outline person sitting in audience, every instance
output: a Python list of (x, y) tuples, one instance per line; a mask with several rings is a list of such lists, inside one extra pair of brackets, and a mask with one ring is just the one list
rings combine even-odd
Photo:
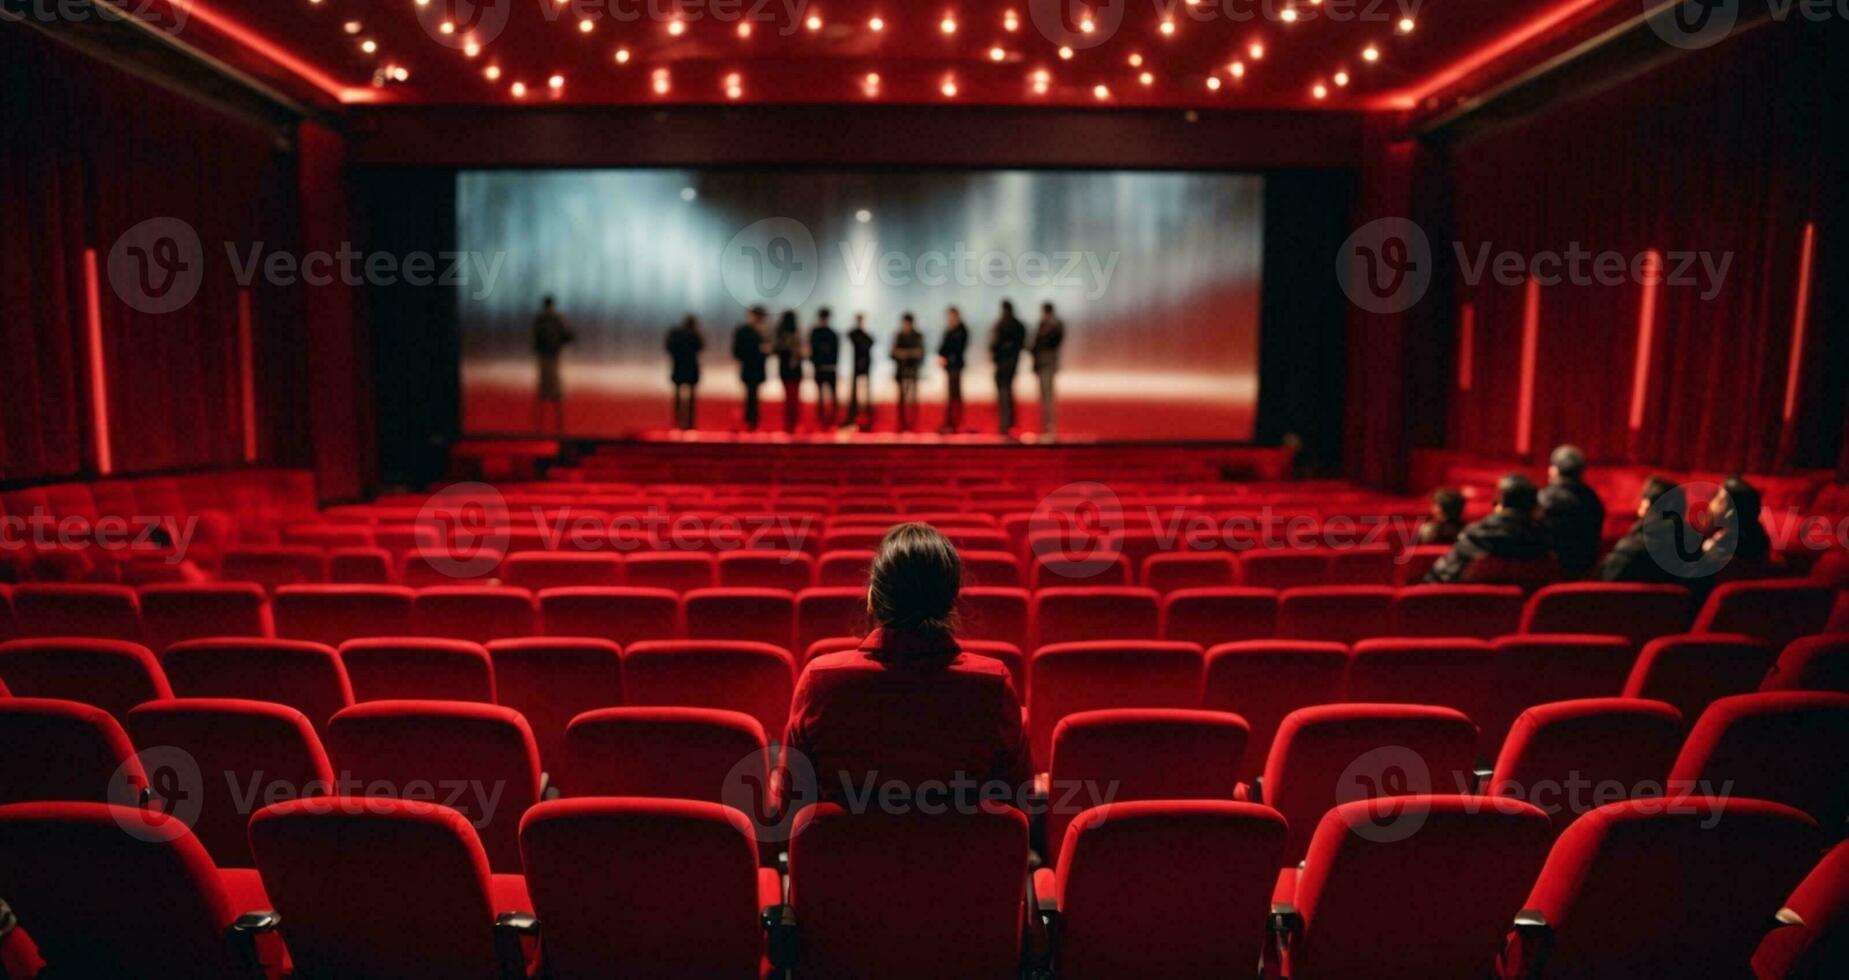
[(1458, 489), (1443, 486), (1433, 493), (1429, 518), (1418, 527), (1416, 539), (1417, 545), (1446, 545), (1455, 543), (1463, 526), (1464, 497)]
[[(1531, 480), (1519, 473), (1510, 473), (1498, 482), (1495, 506), (1490, 515), (1463, 528), (1451, 550), (1434, 564), (1424, 581), (1429, 584), (1445, 584), (1465, 581), (1472, 565), (1487, 558), (1510, 562), (1537, 561), (1549, 557), (1551, 546), (1547, 530), (1536, 518), (1537, 492)], [(1468, 581), (1491, 581), (1479, 575), (1469, 576)]]
[[(787, 802), (880, 803), (883, 790), (921, 800), (928, 794), (954, 794), (949, 799), (1003, 798), (1015, 801), (1032, 777), (1019, 702), (1007, 669), (997, 660), (961, 651), (955, 635), (954, 610), (960, 589), (962, 563), (954, 546), (929, 524), (907, 523), (893, 527), (882, 540), (869, 572), (868, 610), (872, 628), (857, 650), (821, 656), (810, 663), (795, 688), (784, 745), (781, 797)], [(815, 786), (801, 786), (803, 772), (813, 773)]]
[(1570, 578), (1582, 577), (1591, 570), (1596, 562), (1602, 537), (1605, 511), (1597, 493), (1583, 481), (1587, 461), (1582, 450), (1570, 444), (1557, 447), (1551, 454), (1548, 473), (1549, 483), (1539, 494), (1543, 522), (1551, 537), (1563, 574)]
[(1768, 574), (1772, 563), (1771, 541), (1761, 521), (1762, 505), (1760, 493), (1736, 473), (1725, 480), (1720, 491), (1710, 501), (1707, 514), (1708, 535), (1702, 547), (1711, 554), (1724, 555), (1729, 563), (1740, 563), (1727, 578)]
[(1656, 584), (1679, 584), (1685, 579), (1675, 567), (1665, 567), (1665, 559), (1673, 556), (1691, 561), (1699, 557), (1703, 544), (1699, 535), (1688, 521), (1688, 503), (1685, 490), (1663, 476), (1652, 476), (1645, 482), (1636, 508), (1637, 520), (1600, 564), (1597, 575), (1602, 581)]

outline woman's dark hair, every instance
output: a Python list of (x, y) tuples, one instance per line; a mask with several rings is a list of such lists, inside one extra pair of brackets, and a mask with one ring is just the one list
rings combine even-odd
[(1684, 489), (1665, 476), (1653, 475), (1647, 479), (1642, 488), (1640, 496), (1652, 510), (1666, 516), (1671, 513), (1687, 518), (1687, 501)]
[(1441, 487), (1435, 491), (1432, 500), (1442, 514), (1449, 520), (1458, 521), (1462, 518), (1465, 506), (1465, 499), (1459, 490), (1449, 487)]
[(962, 579), (962, 563), (954, 546), (931, 525), (913, 522), (894, 526), (881, 541), (870, 568), (869, 611), (873, 624), (879, 627), (923, 632), (952, 632), (955, 627), (955, 607)]
[(1726, 479), (1722, 486), (1733, 509), (1743, 523), (1758, 523), (1762, 512), (1762, 502), (1760, 492), (1736, 473)]
[(798, 323), (794, 311), (786, 310), (780, 317), (778, 325), (776, 329), (780, 333), (788, 332), (793, 333), (798, 330)]

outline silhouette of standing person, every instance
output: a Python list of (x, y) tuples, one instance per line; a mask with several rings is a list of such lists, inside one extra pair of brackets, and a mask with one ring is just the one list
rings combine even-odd
[(963, 418), (962, 374), (964, 367), (969, 335), (968, 329), (961, 320), (959, 311), (954, 306), (947, 309), (947, 328), (937, 351), (939, 362), (947, 376), (947, 397), (944, 422), (940, 430), (942, 434), (954, 433), (961, 429)]
[(695, 390), (700, 379), (699, 357), (705, 346), (696, 318), (689, 313), (680, 324), (669, 331), (666, 340), (666, 350), (671, 360), (671, 380), (674, 390), (675, 425), (683, 431), (695, 429)]
[(874, 427), (874, 404), (871, 392), (871, 370), (874, 339), (865, 328), (865, 315), (856, 313), (854, 325), (847, 335), (853, 353), (849, 400), (846, 413), (846, 425), (859, 427), (863, 432)]
[(817, 393), (817, 423), (823, 429), (833, 428), (838, 420), (839, 410), (837, 381), (839, 364), (840, 336), (830, 324), (831, 311), (826, 307), (817, 310), (817, 322), (811, 329), (809, 341), (810, 356)]
[(557, 433), (562, 436), (565, 430), (561, 368), (561, 356), (564, 348), (576, 340), (575, 336), (558, 310), (554, 296), (545, 296), (542, 301), (542, 307), (533, 324), (532, 344), (538, 365), (538, 382), (534, 412), (534, 430), (542, 433), (546, 431), (544, 422), (547, 406), (552, 407)]
[(902, 315), (900, 332), (894, 340), (892, 354), (898, 386), (898, 429), (902, 432), (909, 432), (915, 420), (918, 403), (918, 384), (921, 365), (924, 357), (924, 336), (917, 331), (913, 315), (908, 312)]
[(1054, 380), (1060, 366), (1060, 353), (1065, 333), (1065, 326), (1055, 313), (1053, 303), (1047, 302), (1042, 305), (1042, 315), (1033, 342), (1032, 350), (1034, 370), (1039, 380), (1041, 424), (1042, 435), (1053, 438), (1057, 433), (1057, 419)]
[(739, 364), (740, 380), (744, 387), (744, 424), (747, 431), (756, 431), (759, 423), (759, 388), (766, 379), (766, 364), (769, 347), (762, 325), (767, 314), (763, 306), (752, 306), (747, 313), (746, 320), (734, 330), (732, 355)]
[(783, 387), (784, 397), (783, 406), (784, 428), (787, 433), (793, 433), (797, 430), (801, 405), (801, 390), (804, 373), (803, 368), (805, 353), (798, 322), (794, 311), (786, 310), (781, 316), (773, 338), (772, 348), (778, 360), (779, 377)]
[(994, 365), (997, 391), (998, 429), (1003, 436), (1009, 435), (1015, 424), (1014, 380), (1020, 357), (1026, 342), (1026, 327), (1015, 315), (1011, 302), (1003, 300), (999, 318), (993, 328), (989, 347)]

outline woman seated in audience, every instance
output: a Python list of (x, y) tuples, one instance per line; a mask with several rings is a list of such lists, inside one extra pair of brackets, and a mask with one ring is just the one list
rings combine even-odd
[(871, 565), (867, 604), (872, 628), (857, 650), (818, 657), (807, 666), (795, 690), (780, 768), (782, 803), (792, 807), (823, 799), (861, 811), (896, 806), (940, 807), (973, 805), (978, 799), (1018, 800), (1032, 777), (1019, 702), (1007, 669), (997, 660), (961, 651), (954, 633), (954, 611), (963, 570), (956, 549), (935, 528), (919, 522), (895, 526), (884, 538)]
[(1707, 514), (1708, 535), (1703, 547), (1711, 558), (1719, 558), (1726, 563), (1718, 567), (1715, 576), (1717, 581), (1776, 576), (1781, 570), (1771, 551), (1771, 541), (1761, 521), (1762, 504), (1759, 491), (1737, 474), (1725, 479), (1720, 490), (1710, 501)]
[(1688, 521), (1688, 501), (1684, 489), (1663, 476), (1652, 476), (1644, 483), (1636, 509), (1637, 519), (1598, 567), (1598, 576), (1602, 581), (1653, 584), (1682, 584), (1689, 576), (1688, 569), (1698, 561), (1705, 546), (1699, 533)]
[(1460, 491), (1451, 487), (1441, 487), (1433, 493), (1429, 518), (1418, 527), (1416, 543), (1420, 545), (1447, 545), (1455, 543), (1463, 527), (1464, 497)]
[(1463, 528), (1450, 551), (1436, 562), (1423, 580), (1428, 584), (1472, 583), (1528, 585), (1558, 577), (1558, 564), (1553, 555), (1550, 537), (1536, 516), (1537, 489), (1525, 475), (1511, 472), (1498, 482), (1495, 506), (1490, 515)]

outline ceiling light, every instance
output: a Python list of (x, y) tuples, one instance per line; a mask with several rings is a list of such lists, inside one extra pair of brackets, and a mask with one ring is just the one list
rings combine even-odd
[(1003, 24), (1004, 30), (1011, 32), (1018, 30), (1019, 24), (1018, 18), (1016, 14), (1012, 9), (1004, 13)]
[(884, 22), (881, 17), (875, 16), (869, 20), (868, 25), (869, 29), (875, 32), (883, 31), (884, 26)]
[(752, 25), (748, 22), (740, 22), (737, 27), (737, 33), (740, 38), (749, 38), (752, 33)]
[(1154, 78), (1152, 73), (1145, 71), (1140, 74), (1139, 81), (1143, 86), (1149, 86), (1153, 84)]
[(1061, 60), (1070, 60), (1074, 53), (1072, 48), (1068, 46), (1061, 46), (1058, 50), (1058, 55)]
[(1235, 61), (1230, 64), (1228, 68), (1229, 73), (1235, 78), (1242, 78), (1246, 70), (1243, 62)]
[(672, 36), (680, 36), (686, 31), (686, 26), (684, 22), (678, 19), (674, 19), (669, 21), (666, 27), (667, 32)]
[(1162, 34), (1166, 36), (1171, 36), (1175, 33), (1176, 27), (1175, 22), (1171, 19), (1164, 19), (1160, 24), (1159, 29)]
[(1363, 60), (1370, 63), (1377, 62), (1380, 57), (1380, 51), (1375, 45), (1370, 45), (1361, 52)]
[(806, 20), (805, 23), (806, 28), (812, 32), (819, 31), (823, 24), (822, 18), (818, 15), (811, 14)]
[(1128, 58), (1128, 64), (1133, 67), (1140, 67), (1143, 62), (1143, 56), (1139, 53), (1132, 53)]
[(1297, 10), (1287, 7), (1280, 12), (1280, 19), (1286, 23), (1294, 23), (1298, 18)]
[(627, 64), (631, 58), (631, 52), (625, 47), (619, 47), (614, 54), (614, 59), (617, 64)]
[(1102, 84), (1094, 85), (1093, 92), (1094, 97), (1099, 100), (1104, 100), (1109, 98), (1110, 94), (1108, 87)]
[(1345, 71), (1339, 71), (1334, 74), (1333, 79), (1334, 83), (1339, 87), (1348, 85), (1350, 78), (1349, 74)]
[(989, 52), (989, 56), (992, 61), (1000, 62), (1004, 60), (1006, 56), (1006, 52), (1001, 47), (997, 46), (991, 48)]
[(1404, 34), (1410, 34), (1414, 29), (1415, 23), (1412, 17), (1402, 17), (1398, 22), (1396, 26), (1399, 33)]
[(1328, 91), (1325, 85), (1319, 82), (1312, 87), (1312, 95), (1318, 100), (1326, 98)]
[(491, 64), (484, 69), (484, 76), (491, 81), (497, 81), (501, 76), (502, 72), (500, 66)]
[(943, 95), (947, 97), (952, 97), (956, 96), (958, 92), (958, 88), (954, 80), (947, 79), (942, 83), (941, 90)]
[(1209, 76), (1206, 80), (1206, 85), (1209, 90), (1218, 91), (1222, 85), (1221, 80), (1216, 76)]
[(466, 57), (473, 58), (478, 56), (481, 50), (479, 43), (471, 40), (465, 43), (463, 50)]
[(595, 24), (591, 19), (587, 18), (579, 21), (579, 30), (583, 33), (589, 34), (595, 29)]
[(870, 210), (862, 208), (856, 211), (855, 218), (858, 223), (864, 224), (869, 223), (872, 219), (872, 214)]
[(343, 29), (348, 35), (355, 35), (359, 33), (363, 30), (363, 26), (360, 21), (354, 20), (344, 22)]
[(1264, 45), (1260, 42), (1254, 41), (1248, 47), (1248, 54), (1254, 60), (1260, 60), (1264, 57), (1265, 51)]
[(378, 49), (378, 44), (374, 41), (369, 39), (361, 43), (361, 50), (367, 54), (372, 54), (376, 53)]
[(958, 27), (957, 22), (952, 16), (945, 16), (940, 22), (940, 31), (947, 35), (956, 33)]
[(554, 91), (562, 90), (565, 84), (565, 79), (563, 75), (555, 74), (548, 79), (548, 87)]
[(513, 82), (510, 90), (513, 97), (517, 99), (524, 98), (527, 93), (527, 86), (522, 82)]

